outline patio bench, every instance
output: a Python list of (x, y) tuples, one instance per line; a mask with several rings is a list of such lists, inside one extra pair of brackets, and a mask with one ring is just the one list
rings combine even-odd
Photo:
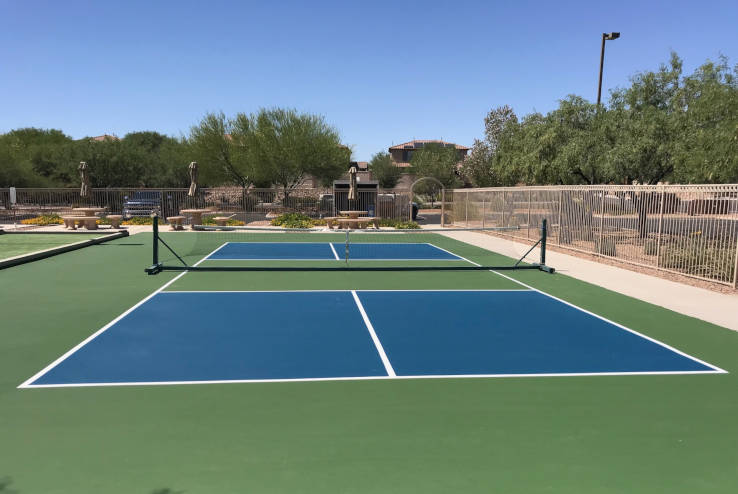
[(172, 216), (165, 219), (170, 225), (170, 230), (176, 231), (184, 229), (183, 224), (184, 219), (185, 221), (185, 216)]
[(104, 218), (106, 218), (110, 221), (112, 229), (117, 229), (121, 228), (120, 224), (122, 220), (122, 215), (108, 215)]
[(81, 227), (84, 226), (86, 229), (91, 230), (97, 229), (97, 223), (98, 217), (94, 216), (63, 216), (62, 219), (64, 222), (65, 228), (70, 228), (76, 230), (77, 225)]

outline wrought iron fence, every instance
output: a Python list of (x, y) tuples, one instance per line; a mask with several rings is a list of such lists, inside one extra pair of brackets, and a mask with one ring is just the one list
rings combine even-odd
[(548, 218), (550, 243), (563, 248), (736, 287), (738, 275), (738, 184), (724, 185), (595, 186), (570, 186), (457, 189), (453, 191), (448, 221), (469, 226), (520, 226), (521, 230), (510, 232), (512, 237), (528, 240), (536, 238), (535, 230), (544, 218)]
[[(88, 198), (82, 198), (78, 188), (16, 188), (12, 194), (9, 188), (0, 188), (0, 223), (11, 223), (43, 214), (64, 214), (79, 206), (105, 207), (109, 213), (136, 215), (150, 214), (154, 209), (164, 218), (178, 215), (182, 209), (211, 207), (222, 213), (234, 214), (234, 218), (246, 222), (265, 221), (279, 214), (287, 212), (298, 212), (317, 218), (336, 215), (336, 205), (332, 189), (299, 188), (288, 191), (276, 188), (262, 188), (218, 187), (200, 189), (195, 197), (189, 197), (187, 188), (166, 188), (152, 189), (130, 188), (92, 188)], [(371, 198), (362, 190), (359, 195), (359, 207), (366, 209), (373, 203), (376, 217), (408, 220), (410, 213), (410, 197), (408, 193), (378, 190)], [(142, 195), (147, 199), (144, 203), (133, 206)]]

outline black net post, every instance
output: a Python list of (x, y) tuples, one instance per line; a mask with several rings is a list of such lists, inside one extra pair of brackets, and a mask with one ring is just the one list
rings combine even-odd
[(540, 265), (546, 265), (546, 252), (547, 230), (547, 220), (545, 217), (542, 221), (541, 234)]
[(156, 274), (162, 271), (162, 265), (159, 261), (159, 243), (158, 220), (158, 215), (154, 214), (152, 216), (152, 227), (153, 231), (152, 238), (153, 249), (152, 260), (152, 265), (144, 271), (151, 275)]

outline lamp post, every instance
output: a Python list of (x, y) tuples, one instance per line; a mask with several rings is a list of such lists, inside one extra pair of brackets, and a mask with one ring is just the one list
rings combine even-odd
[(604, 58), (605, 48), (605, 44), (606, 40), (614, 40), (620, 38), (620, 32), (612, 32), (610, 33), (602, 33), (601, 56), (599, 73), (599, 77), (597, 99), (597, 106), (599, 106), (601, 101), (601, 95), (602, 81)]

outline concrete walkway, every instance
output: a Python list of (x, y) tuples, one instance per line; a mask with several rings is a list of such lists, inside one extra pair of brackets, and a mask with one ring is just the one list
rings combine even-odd
[[(558, 272), (659, 306), (721, 326), (738, 331), (738, 294), (723, 294), (604, 264), (552, 251), (547, 251), (547, 265), (553, 266)], [(477, 246), (515, 258), (522, 256), (530, 247), (529, 245), (485, 234), (473, 232), (448, 232), (446, 236)], [(529, 255), (529, 259), (538, 259), (540, 250), (536, 249)]]

